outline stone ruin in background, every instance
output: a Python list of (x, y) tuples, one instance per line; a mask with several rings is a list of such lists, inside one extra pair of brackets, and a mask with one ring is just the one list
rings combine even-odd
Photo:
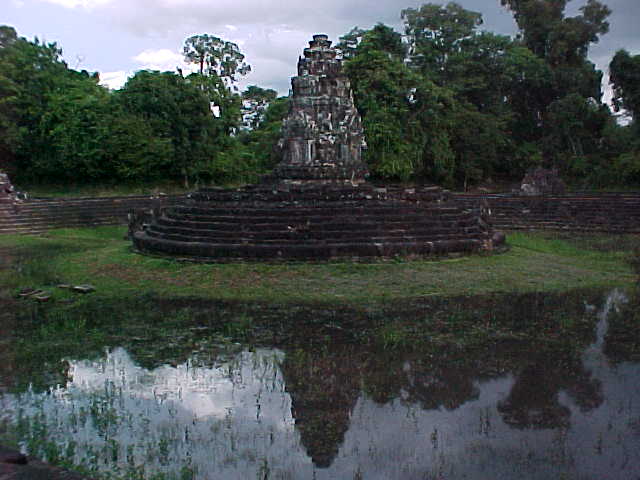
[(14, 203), (17, 198), (17, 193), (11, 183), (7, 174), (0, 173), (0, 203)]
[(361, 259), (400, 256), (409, 257), (493, 249), (496, 241), (483, 207), (465, 208), (438, 186), (428, 185), (412, 188), (374, 186), (367, 182), (368, 170), (361, 154), (365, 143), (361, 120), (355, 107), (348, 78), (342, 73), (342, 62), (326, 35), (315, 35), (298, 62), (298, 75), (292, 79), (291, 108), (284, 122), (280, 143), (281, 161), (270, 175), (265, 176), (258, 184), (235, 189), (203, 188), (194, 193), (181, 205), (158, 209), (150, 220), (132, 228), (131, 238), (137, 251), (208, 261), (293, 259), (316, 260), (339, 258)]
[(557, 169), (547, 169), (540, 167), (528, 169), (522, 181), (519, 194), (527, 196), (554, 195), (564, 195), (566, 192), (566, 184), (560, 177)]

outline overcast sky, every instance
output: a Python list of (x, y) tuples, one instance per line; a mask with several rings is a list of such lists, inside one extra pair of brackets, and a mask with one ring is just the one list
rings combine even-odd
[[(298, 57), (313, 33), (327, 33), (333, 41), (356, 25), (367, 29), (379, 21), (401, 29), (400, 10), (427, 2), (414, 0), (337, 0), (309, 1), (287, 0), (0, 0), (0, 24), (12, 25), (20, 35), (31, 39), (36, 36), (49, 42), (56, 41), (62, 50), (69, 67), (99, 72), (103, 82), (113, 88), (121, 86), (129, 75), (140, 69), (174, 70), (182, 64), (181, 50), (185, 38), (195, 34), (209, 33), (237, 43), (254, 70), (242, 81), (242, 85), (255, 84), (287, 93)], [(592, 47), (590, 57), (604, 71), (615, 51), (623, 47), (632, 53), (640, 53), (640, 35), (637, 24), (640, 19), (640, 0), (600, 0), (612, 9), (610, 33), (604, 36), (599, 44)], [(481, 12), (484, 18), (483, 29), (504, 34), (513, 34), (516, 30), (512, 15), (500, 5), (500, 0), (458, 0), (464, 8)], [(587, 0), (573, 0), (569, 5), (567, 14), (572, 15)]]

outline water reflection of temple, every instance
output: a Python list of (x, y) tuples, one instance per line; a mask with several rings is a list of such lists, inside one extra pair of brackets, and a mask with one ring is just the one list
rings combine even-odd
[[(212, 452), (191, 443), (196, 433), (211, 442), (211, 428), (218, 428), (218, 458), (233, 454), (228, 438), (238, 438), (237, 431), (226, 428), (233, 423), (243, 438), (251, 439), (247, 451), (256, 449), (271, 460), (274, 440), (284, 447), (277, 452), (292, 450), (291, 468), (316, 468), (320, 479), (343, 466), (356, 441), (364, 442), (362, 411), (372, 415), (371, 428), (377, 428), (375, 415), (388, 416), (379, 420), (404, 432), (392, 419), (400, 411), (410, 412), (415, 419), (423, 418), (420, 432), (427, 437), (437, 420), (440, 433), (447, 424), (449, 438), (472, 434), (462, 420), (474, 415), (474, 409), (482, 408), (484, 413), (503, 434), (547, 437), (555, 430), (567, 431), (575, 427), (583, 412), (600, 411), (603, 404), (602, 374), (584, 359), (580, 345), (587, 345), (589, 340), (566, 349), (519, 342), (483, 345), (433, 347), (428, 349), (382, 349), (356, 342), (347, 334), (329, 336), (323, 341), (307, 332), (308, 344), (300, 340), (281, 354), (230, 354), (226, 360), (217, 355), (214, 367), (194, 354), (183, 363), (184, 350), (171, 350), (171, 359), (175, 364), (146, 368), (138, 361), (145, 358), (145, 349), (137, 349), (133, 358), (116, 351), (100, 362), (76, 362), (69, 388), (104, 391), (106, 382), (132, 391), (124, 396), (131, 411), (176, 411), (164, 419), (153, 419), (160, 424), (170, 418), (176, 422), (175, 432), (183, 432), (184, 426), (177, 421), (187, 420), (190, 442), (180, 436), (176, 442), (180, 449)], [(575, 301), (562, 312), (563, 320), (588, 324), (593, 333), (593, 318), (584, 318), (584, 304)], [(517, 300), (540, 308), (531, 314), (552, 318), (551, 311), (558, 312), (558, 306), (554, 299), (547, 299), (545, 308), (536, 296), (522, 296)], [(496, 314), (498, 310), (475, 305), (477, 320)], [(499, 384), (501, 394), (487, 398), (486, 393), (490, 384)], [(456, 442), (463, 443), (469, 439), (456, 437)], [(408, 440), (399, 448), (410, 449)], [(53, 378), (50, 373), (41, 375), (42, 379)], [(522, 322), (534, 321), (530, 318), (518, 318)], [(167, 354), (158, 343), (159, 353)]]
[(362, 350), (353, 345), (344, 345), (330, 351), (310, 352), (297, 351), (287, 355), (281, 367), (285, 381), (287, 392), (291, 395), (292, 415), (301, 437), (301, 441), (315, 465), (321, 468), (329, 467), (335, 457), (349, 427), (351, 413), (360, 394), (364, 364)]

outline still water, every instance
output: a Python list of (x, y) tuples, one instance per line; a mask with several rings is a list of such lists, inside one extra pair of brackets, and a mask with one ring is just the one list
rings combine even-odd
[(478, 349), (467, 353), (464, 359), (412, 350), (376, 355), (355, 345), (332, 345), (319, 350), (276, 348), (224, 349), (204, 363), (196, 354), (183, 362), (144, 368), (126, 348), (108, 347), (98, 359), (65, 359), (65, 382), (46, 389), (7, 390), (0, 397), (0, 414), (20, 440), (23, 450), (53, 459), (67, 459), (116, 478), (143, 474), (148, 478), (249, 479), (627, 479), (640, 479), (640, 363), (606, 355), (609, 321), (628, 301), (622, 293), (614, 290), (595, 305), (584, 303), (584, 314), (594, 317), (593, 339), (578, 352), (562, 353), (531, 348)]

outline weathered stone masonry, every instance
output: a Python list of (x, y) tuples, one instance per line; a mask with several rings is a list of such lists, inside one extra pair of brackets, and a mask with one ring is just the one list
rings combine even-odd
[(365, 144), (361, 120), (353, 101), (349, 80), (342, 72), (341, 62), (326, 35), (315, 35), (298, 62), (298, 75), (292, 79), (292, 90), (291, 109), (283, 125), (283, 134), (279, 144), (282, 152), (282, 161), (270, 177), (264, 180), (294, 183), (302, 181), (362, 183), (368, 174), (367, 166), (362, 159), (361, 149)]
[[(501, 230), (554, 230), (617, 233), (640, 233), (640, 193), (626, 192), (617, 194), (597, 194), (587, 193), (552, 196), (523, 197), (511, 194), (451, 194), (463, 207), (476, 208), (479, 203), (486, 202), (491, 212), (491, 221), (494, 228)], [(162, 200), (148, 196), (134, 196), (130, 197), (96, 198), (30, 199), (15, 206), (10, 202), (0, 203), (0, 234), (40, 234), (54, 228), (87, 227), (105, 225), (127, 225), (129, 211), (134, 210), (148, 212), (176, 205), (185, 205), (187, 198), (183, 196), (167, 196)], [(387, 186), (386, 191), (397, 194), (400, 190)], [(381, 190), (373, 190), (374, 195)]]

